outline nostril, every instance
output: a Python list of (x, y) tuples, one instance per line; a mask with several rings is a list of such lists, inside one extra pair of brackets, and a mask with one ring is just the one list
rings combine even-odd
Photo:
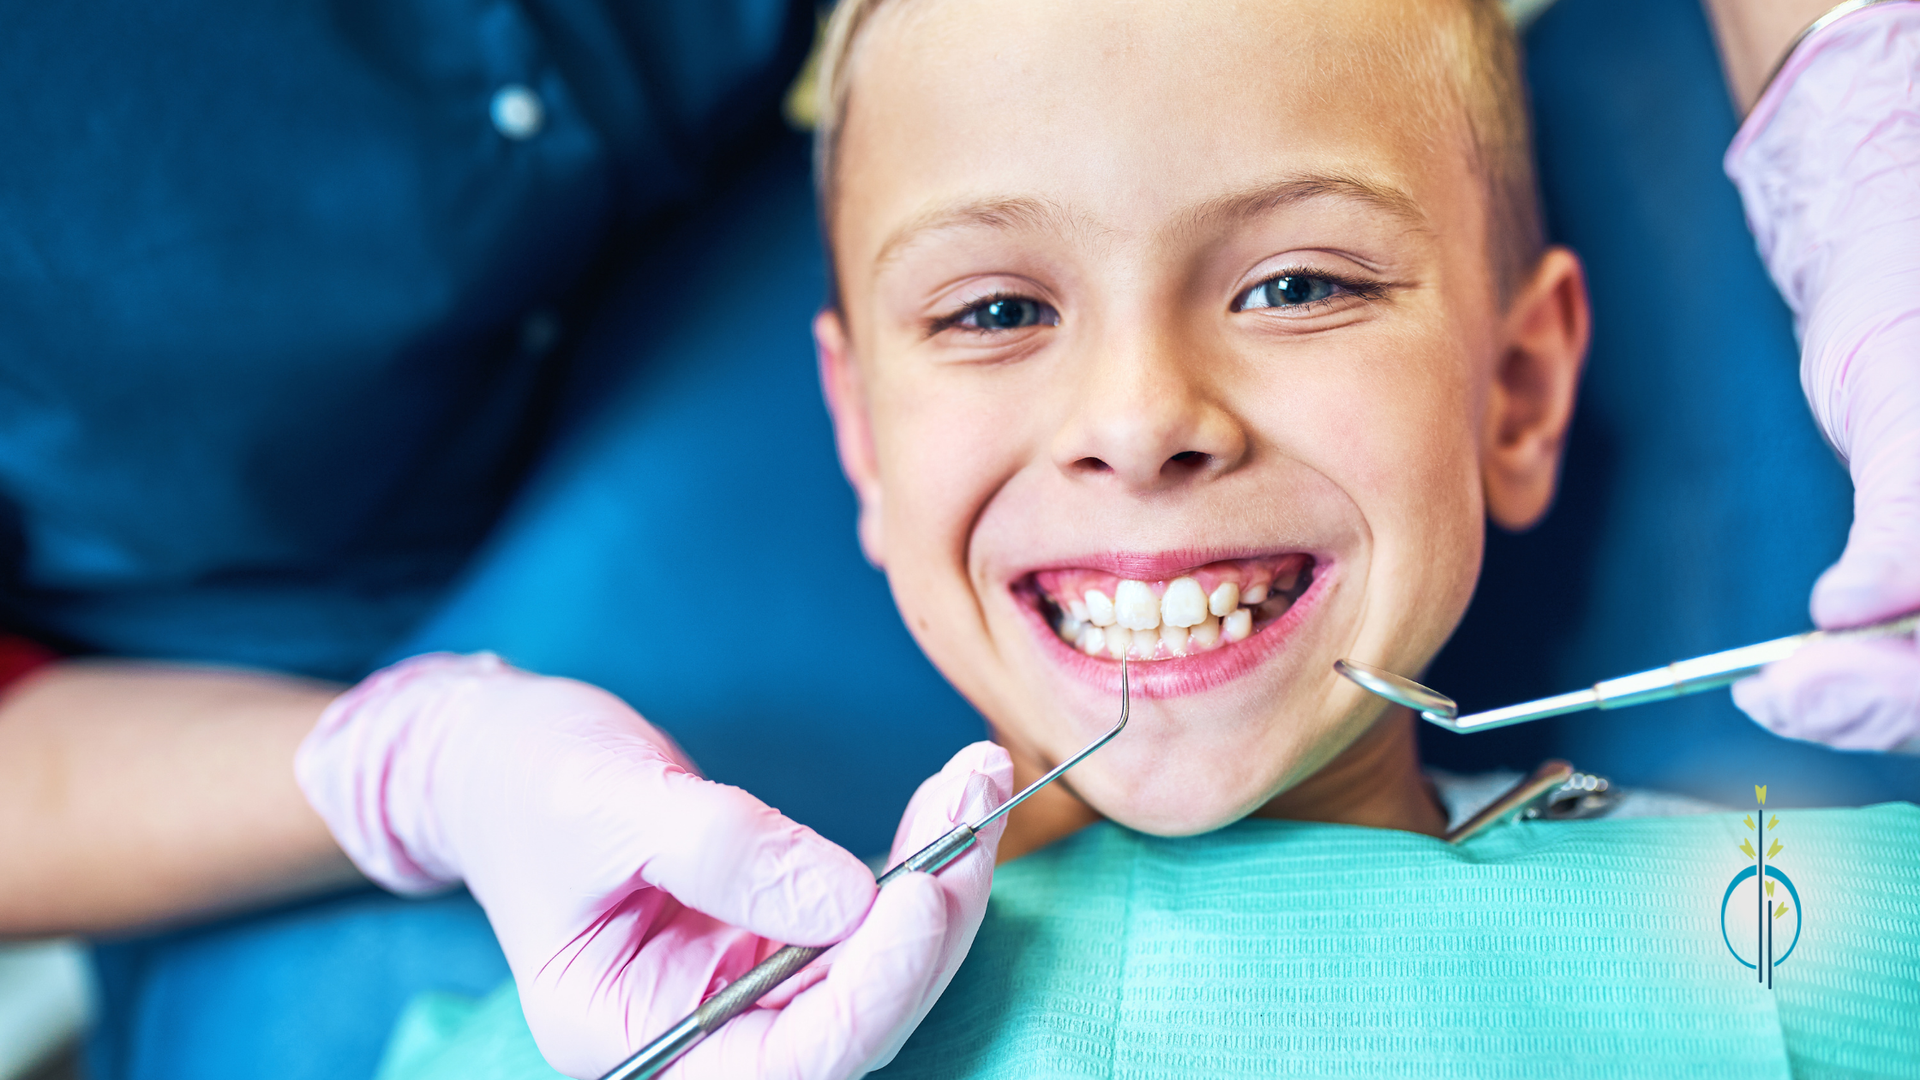
[(1074, 468), (1081, 471), (1098, 473), (1112, 471), (1112, 467), (1102, 460), (1096, 457), (1084, 457), (1074, 462)]
[(1174, 454), (1169, 458), (1162, 471), (1178, 474), (1198, 472), (1205, 468), (1212, 460), (1212, 456), (1204, 452), (1194, 451), (1187, 451)]

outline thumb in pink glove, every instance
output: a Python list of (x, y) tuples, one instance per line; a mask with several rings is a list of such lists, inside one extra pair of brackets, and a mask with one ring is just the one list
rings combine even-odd
[[(746, 1017), (709, 1041), (704, 1060), (739, 1060), (743, 1036), (757, 1039), (755, 1074), (815, 1078), (852, 1076), (891, 1043), (937, 977), (946, 938), (946, 899), (932, 880), (903, 881), (876, 901), (873, 877), (854, 857), (735, 788), (706, 782), (671, 741), (610, 694), (577, 682), (533, 676), (484, 655), (418, 657), (370, 677), (331, 704), (295, 759), (301, 787), (350, 857), (372, 880), (401, 893), (419, 893), (464, 881), (486, 910), (512, 968), (531, 1030), (549, 1062), (570, 1076), (597, 1076), (784, 943), (824, 945), (847, 938), (837, 972), (737, 1034)], [(691, 1054), (680, 1076), (703, 1075)]]
[(1912, 641), (1869, 640), (1857, 642), (1822, 642), (1807, 646), (1791, 659), (1792, 667), (1779, 663), (1734, 686), (1734, 700), (1757, 720), (1776, 730), (1792, 725), (1794, 718), (1821, 718), (1818, 740), (1841, 749), (1918, 749), (1910, 746), (1912, 717), (1920, 712), (1920, 664), (1915, 664)]
[[(1838, 19), (1800, 43), (1727, 151), (1726, 170), (1740, 188), (1763, 258), (1794, 313), (1802, 341), (1802, 381), (1813, 412), (1829, 441), (1849, 463), (1855, 489), (1855, 520), (1845, 553), (1815, 586), (1811, 613), (1820, 627), (1853, 626), (1920, 609), (1920, 3), (1878, 4)], [(1889, 748), (1920, 736), (1920, 651), (1908, 642), (1836, 643), (1803, 651), (1737, 686), (1734, 700), (1756, 720), (1781, 734), (1852, 747)]]

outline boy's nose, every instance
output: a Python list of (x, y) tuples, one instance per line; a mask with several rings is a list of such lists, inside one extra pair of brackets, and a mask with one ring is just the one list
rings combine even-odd
[(1054, 446), (1054, 460), (1071, 481), (1115, 482), (1130, 491), (1151, 493), (1205, 480), (1233, 470), (1246, 456), (1249, 438), (1242, 424), (1217, 397), (1205, 377), (1205, 362), (1167, 342), (1152, 347), (1111, 351), (1087, 361)]

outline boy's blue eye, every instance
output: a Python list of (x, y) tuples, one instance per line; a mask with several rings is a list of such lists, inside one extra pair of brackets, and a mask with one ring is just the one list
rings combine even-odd
[(1296, 307), (1333, 297), (1340, 287), (1336, 282), (1326, 278), (1301, 274), (1287, 274), (1269, 280), (1256, 286), (1247, 293), (1241, 305), (1241, 310)]
[(929, 325), (929, 334), (938, 334), (954, 328), (985, 334), (1003, 333), (1038, 326), (1058, 326), (1061, 318), (1052, 306), (1042, 301), (1014, 295), (994, 295), (979, 299), (954, 313), (935, 320)]
[(971, 308), (959, 322), (988, 330), (1012, 330), (1040, 324), (1046, 313), (1043, 305), (1031, 299), (1016, 297), (1003, 297), (990, 300)]

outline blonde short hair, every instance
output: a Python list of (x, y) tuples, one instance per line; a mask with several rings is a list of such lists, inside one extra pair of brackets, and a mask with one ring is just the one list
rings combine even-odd
[[(1503, 303), (1535, 265), (1546, 247), (1534, 167), (1530, 124), (1516, 32), (1498, 0), (1413, 0), (1451, 9), (1456, 18), (1440, 22), (1427, 56), (1467, 117), (1473, 166), (1485, 182), (1488, 211), (1488, 252), (1494, 279)], [(823, 28), (812, 78), (813, 101), (795, 102), (815, 126), (814, 166), (822, 220), (831, 229), (838, 143), (850, 99), (850, 59), (862, 33), (880, 8), (907, 0), (840, 0)]]

